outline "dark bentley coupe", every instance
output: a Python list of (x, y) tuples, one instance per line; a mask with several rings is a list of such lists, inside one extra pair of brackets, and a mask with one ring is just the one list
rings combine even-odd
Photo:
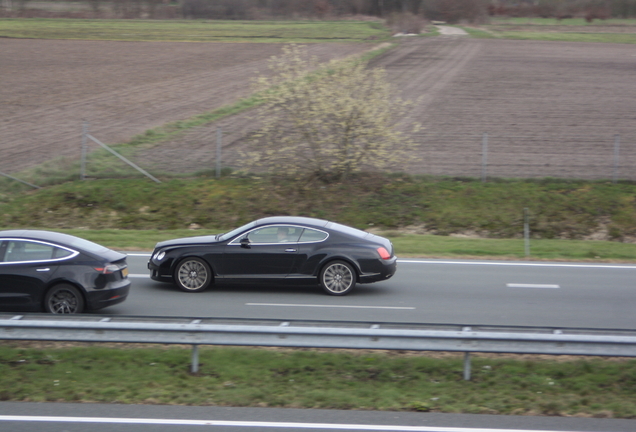
[(173, 282), (182, 290), (188, 292), (201, 292), (215, 281), (260, 282), (285, 280), (297, 283), (307, 282), (320, 285), (328, 295), (344, 295), (350, 292), (357, 283), (367, 283), (385, 280), (393, 276), (396, 270), (396, 260), (391, 242), (387, 239), (370, 233), (329, 221), (302, 217), (271, 217), (257, 220), (224, 234), (176, 239), (157, 243), (148, 265), (153, 280)]
[(92, 242), (73, 236), (54, 232), (31, 230), (0, 231), (0, 308), (9, 310), (30, 311), (43, 311), (60, 314), (80, 313), (86, 310), (99, 309), (122, 302), (126, 299), (130, 286), (126, 256)]

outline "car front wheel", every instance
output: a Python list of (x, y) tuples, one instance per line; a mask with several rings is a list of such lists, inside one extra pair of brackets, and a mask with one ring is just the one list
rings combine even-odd
[(354, 287), (356, 283), (356, 274), (353, 268), (347, 263), (343, 261), (334, 261), (327, 264), (320, 273), (320, 284), (322, 288), (327, 294), (339, 296), (349, 293)]
[(182, 291), (189, 292), (199, 292), (204, 290), (209, 286), (212, 281), (213, 277), (210, 267), (205, 261), (199, 258), (187, 258), (179, 263), (175, 271), (175, 280), (177, 285)]
[(84, 308), (84, 300), (78, 289), (68, 284), (59, 284), (51, 288), (46, 295), (44, 304), (46, 312), (57, 314), (72, 314), (81, 313)]

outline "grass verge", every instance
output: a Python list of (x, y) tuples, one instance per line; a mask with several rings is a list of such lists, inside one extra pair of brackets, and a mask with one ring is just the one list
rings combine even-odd
[(26, 348), (13, 343), (0, 346), (0, 395), (2, 400), (43, 402), (50, 401), (275, 407), (411, 411), (529, 415), (555, 415), (636, 418), (636, 360), (569, 359), (565, 361), (544, 361), (535, 357), (473, 356), (472, 381), (464, 381), (462, 375), (462, 359), (461, 355), (430, 356), (420, 353), (410, 356), (396, 356), (389, 352), (366, 352), (299, 350), (275, 350), (232, 347), (202, 347), (200, 351), (200, 372), (194, 375), (189, 372), (190, 349), (184, 347), (116, 349), (106, 347)]
[[(557, 180), (514, 180), (483, 183), (478, 180), (363, 174), (344, 184), (304, 184), (290, 179), (241, 177), (174, 179), (158, 184), (145, 179), (96, 180), (71, 182), (25, 193), (0, 194), (0, 229), (19, 228), (36, 228), (67, 232), (116, 249), (129, 250), (151, 250), (156, 242), (172, 238), (220, 233), (258, 218), (274, 215), (299, 215), (332, 220), (385, 235), (393, 241), (398, 257), (481, 257), (520, 259), (636, 261), (636, 185), (629, 183), (594, 182)], [(524, 208), (529, 208), (530, 256), (526, 257), (523, 237)]]
[(630, 19), (621, 19), (599, 20), (589, 23), (582, 19), (577, 18), (560, 20), (539, 18), (493, 18), (489, 24), (476, 27), (461, 27), (475, 38), (492, 38), (526, 40), (611, 43), (619, 43), (632, 44), (636, 43), (636, 20)]
[(34, 18), (26, 19), (8, 19), (0, 19), (0, 37), (17, 38), (94, 40), (144, 41), (203, 42), (298, 43), (351, 42), (387, 40), (390, 36), (389, 30), (380, 23), (357, 21), (260, 21), (156, 20), (99, 20)]
[[(394, 230), (378, 231), (379, 234), (388, 237), (393, 242), (397, 256), (403, 258), (425, 257), (432, 258), (471, 258), (476, 257), (496, 259), (565, 260), (619, 262), (636, 262), (636, 244), (631, 244), (606, 241), (590, 241), (534, 239), (530, 241), (530, 255), (526, 257), (524, 239), (492, 239), (410, 234)], [(227, 231), (232, 227), (215, 229), (141, 230), (119, 230), (113, 229), (105, 230), (59, 229), (55, 230), (90, 240), (117, 250), (142, 251), (151, 251), (157, 242), (176, 238), (216, 234)]]
[[(146, 179), (95, 180), (71, 182), (28, 192), (0, 194), (0, 228), (29, 228), (103, 230), (173, 230), (195, 228), (222, 230), (235, 227), (257, 218), (275, 215), (297, 215), (333, 220), (363, 229), (394, 231), (396, 245), (404, 241), (404, 247), (422, 242), (428, 236), (420, 236), (411, 242), (404, 233), (445, 236), (456, 235), (494, 239), (510, 239), (506, 246), (491, 254), (504, 255), (514, 250), (522, 251), (521, 240), (524, 230), (524, 207), (530, 212), (529, 226), (532, 240), (615, 240), (607, 244), (612, 253), (599, 242), (570, 243), (572, 254), (578, 249), (587, 258), (633, 259), (633, 242), (636, 237), (636, 184), (627, 182), (575, 181), (553, 179), (531, 180), (500, 180), (485, 184), (476, 179), (419, 177), (399, 174), (361, 174), (344, 183), (305, 183), (288, 178), (227, 176), (219, 179), (204, 177), (168, 180), (158, 184)], [(550, 254), (556, 243), (537, 242), (531, 246), (533, 255), (545, 246), (546, 257), (557, 257)], [(472, 239), (454, 239), (463, 244), (462, 253), (485, 250), (472, 245)]]

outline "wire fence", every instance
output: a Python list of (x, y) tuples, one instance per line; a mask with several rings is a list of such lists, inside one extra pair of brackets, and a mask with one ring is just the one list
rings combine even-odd
[[(620, 181), (636, 181), (636, 132), (626, 133), (610, 133), (595, 135), (551, 135), (453, 134), (418, 133), (413, 138), (415, 145), (401, 161), (389, 170), (417, 175), (443, 176), (480, 179), (486, 181), (498, 178), (551, 178)], [(246, 148), (245, 134), (213, 126), (195, 127), (172, 141), (160, 143), (155, 146), (139, 148), (128, 155), (128, 159), (122, 157), (95, 138), (84, 127), (77, 157), (82, 162), (78, 178), (85, 179), (86, 164), (92, 163), (85, 156), (100, 147), (87, 145), (87, 141), (98, 144), (122, 160), (121, 164), (127, 164), (134, 168), (130, 170), (130, 176), (145, 175), (156, 181), (154, 177), (177, 174), (181, 176), (195, 173), (208, 172), (217, 177), (223, 172), (244, 169), (241, 151)], [(37, 188), (38, 182), (18, 178), (0, 171), (0, 175)], [(92, 172), (91, 177), (108, 178), (111, 174), (107, 172)]]
[(595, 180), (604, 179), (615, 181), (622, 180), (636, 180), (636, 135), (612, 134), (593, 136), (588, 135), (528, 136), (509, 136), (484, 133), (480, 135), (440, 135), (421, 134), (416, 137), (417, 146), (420, 151), (418, 156), (407, 162), (404, 171), (437, 176), (455, 176), (479, 178), (486, 182), (490, 178), (542, 178), (546, 177)]

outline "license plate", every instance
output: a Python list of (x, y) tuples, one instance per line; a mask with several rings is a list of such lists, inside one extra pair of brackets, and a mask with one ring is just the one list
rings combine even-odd
[(126, 267), (121, 270), (122, 274), (122, 277), (126, 278), (128, 276), (129, 272), (128, 268)]

